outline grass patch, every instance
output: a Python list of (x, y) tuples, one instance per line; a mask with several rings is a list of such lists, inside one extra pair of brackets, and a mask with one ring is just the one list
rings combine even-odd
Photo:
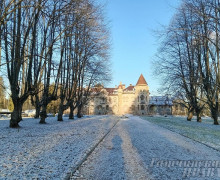
[(220, 151), (220, 126), (213, 125), (213, 122), (211, 118), (203, 118), (203, 122), (201, 123), (196, 122), (195, 118), (191, 120), (193, 121), (188, 121), (187, 122), (186, 117), (163, 117), (158, 116), (152, 117), (144, 116), (143, 119), (160, 126), (171, 130), (185, 136), (208, 145)]

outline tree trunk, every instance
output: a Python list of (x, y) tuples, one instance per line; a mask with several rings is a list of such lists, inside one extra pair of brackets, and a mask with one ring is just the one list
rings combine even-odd
[(40, 113), (40, 118), (41, 116), (40, 121), (39, 123), (42, 124), (46, 124), (46, 121), (45, 120), (47, 116), (47, 112), (46, 111), (47, 106), (48, 105), (44, 104), (42, 106), (42, 111)]
[(217, 108), (211, 108), (211, 115), (214, 121), (214, 125), (219, 125), (218, 120), (218, 112)]
[(201, 115), (199, 115), (201, 114), (197, 115), (197, 122), (202, 122)]
[(202, 122), (201, 115), (201, 110), (199, 109), (194, 110), (196, 111), (197, 118), (197, 122)]
[(82, 109), (82, 105), (81, 104), (78, 106), (77, 117), (80, 118), (82, 117), (82, 111), (81, 113)]
[(63, 121), (63, 110), (64, 112), (63, 104), (63, 100), (61, 100), (61, 102), (59, 106), (58, 119), (56, 120), (60, 121)]
[(36, 101), (35, 102), (35, 109), (36, 111), (35, 118), (39, 118), (40, 116), (40, 106), (39, 97), (37, 96), (35, 96)]
[(19, 123), (22, 119), (22, 115), (21, 117), (22, 111), (22, 104), (19, 100), (15, 100), (13, 101), (14, 107), (14, 109), (11, 115), (10, 126), (12, 128), (17, 128), (19, 127)]
[(188, 111), (187, 121), (191, 121), (191, 118), (192, 120), (194, 110), (193, 110), (191, 107)]
[(71, 102), (70, 108), (69, 119), (74, 119), (74, 107)]
[[(2, 39), (1, 40), (2, 35), (1, 24), (0, 22), (0, 65), (1, 63), (1, 55), (2, 47), (1, 43)], [(1, 70), (1, 65), (0, 68)], [(2, 2), (2, 1), (1, 0), (1, 2)]]
[(36, 113), (34, 118), (36, 118), (36, 119), (40, 117), (40, 106), (37, 106), (36, 109)]

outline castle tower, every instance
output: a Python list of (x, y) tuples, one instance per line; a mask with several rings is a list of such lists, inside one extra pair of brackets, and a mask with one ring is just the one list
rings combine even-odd
[(149, 95), (149, 87), (143, 75), (141, 74), (139, 78), (135, 87), (135, 95), (136, 101), (135, 99), (136, 113), (139, 115), (143, 115), (148, 114)]
[(123, 95), (123, 85), (121, 81), (120, 84), (118, 87), (118, 114), (121, 115), (123, 114), (123, 108), (122, 104), (123, 100), (122, 93)]
[(141, 74), (137, 82), (136, 86), (148, 86), (148, 85), (143, 75), (144, 74)]

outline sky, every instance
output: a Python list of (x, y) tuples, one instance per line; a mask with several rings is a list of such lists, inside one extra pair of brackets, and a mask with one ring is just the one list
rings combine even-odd
[(180, 5), (180, 0), (106, 0), (106, 15), (110, 22), (111, 34), (111, 57), (110, 59), (112, 63), (112, 81), (106, 85), (109, 87), (114, 87), (121, 82), (127, 86), (131, 84), (135, 85), (140, 75), (143, 74), (148, 84), (151, 95), (159, 95), (157, 91), (161, 84), (159, 79), (156, 79), (153, 75), (153, 66), (152, 61), (155, 57), (159, 45), (157, 37), (155, 33), (156, 30), (161, 30), (163, 26), (167, 26), (175, 13), (176, 9)]

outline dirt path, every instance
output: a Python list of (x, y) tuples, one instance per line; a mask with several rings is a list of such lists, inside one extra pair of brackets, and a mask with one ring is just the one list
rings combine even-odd
[(129, 118), (121, 120), (112, 130), (106, 138), (105, 138), (71, 178), (72, 179), (98, 179), (102, 180), (113, 179), (168, 179), (220, 179), (220, 153), (201, 144), (175, 133), (134, 116), (130, 116)]

